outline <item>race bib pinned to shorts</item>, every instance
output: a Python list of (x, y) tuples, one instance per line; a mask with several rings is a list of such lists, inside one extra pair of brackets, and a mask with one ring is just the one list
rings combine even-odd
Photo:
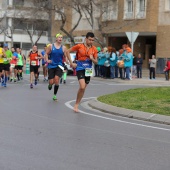
[(31, 61), (31, 65), (34, 66), (36, 66), (36, 61)]
[(15, 64), (11, 64), (10, 67), (13, 68), (15, 67)]
[(91, 68), (86, 68), (85, 71), (85, 75), (86, 77), (93, 76), (93, 69)]

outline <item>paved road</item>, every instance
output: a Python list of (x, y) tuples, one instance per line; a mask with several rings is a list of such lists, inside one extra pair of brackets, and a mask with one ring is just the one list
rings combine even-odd
[(108, 80), (102, 81), (98, 79), (93, 79), (87, 90), (80, 108), (81, 113), (73, 113), (72, 108), (77, 91), (78, 85), (77, 80), (73, 77), (69, 77), (66, 85), (61, 85), (59, 91), (58, 96), (59, 102), (52, 101), (52, 91), (47, 91), (47, 83), (40, 81), (39, 85), (33, 89), (29, 89), (29, 85), (28, 76), (25, 76), (25, 80), (20, 83), (14, 84), (9, 84), (7, 88), (0, 87), (0, 170), (169, 170), (170, 168), (170, 126), (157, 124), (110, 115), (91, 109), (86, 105), (86, 101), (92, 98), (100, 95), (143, 86), (143, 84), (124, 83), (113, 80)]

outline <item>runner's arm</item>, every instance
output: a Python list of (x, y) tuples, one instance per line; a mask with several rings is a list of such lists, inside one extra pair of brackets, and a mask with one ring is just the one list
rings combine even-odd
[(77, 66), (77, 64), (73, 63), (71, 59), (70, 52), (72, 52), (71, 48), (67, 50), (66, 49), (65, 54), (66, 56), (69, 61), (71, 67), (76, 68)]
[(91, 56), (90, 54), (90, 61), (91, 59), (93, 63), (96, 64), (98, 63), (97, 56), (95, 59), (92, 54)]

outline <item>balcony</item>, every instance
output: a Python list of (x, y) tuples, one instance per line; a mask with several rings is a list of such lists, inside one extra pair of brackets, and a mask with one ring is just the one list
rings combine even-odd
[(124, 15), (124, 19), (133, 19), (134, 17), (134, 16), (133, 12), (126, 12)]
[[(27, 34), (27, 31), (22, 29), (15, 29), (14, 32), (14, 34)], [(42, 37), (43, 36), (48, 36), (48, 32), (47, 31), (43, 31)], [(38, 35), (42, 32), (40, 31), (33, 31), (36, 33), (33, 35)], [(28, 30), (31, 32), (32, 32), (32, 30)]]
[(40, 8), (36, 6), (32, 6), (27, 4), (28, 5), (17, 4), (19, 5), (8, 5), (6, 12), (7, 13), (7, 17), (12, 18), (21, 18), (32, 19), (36, 20), (34, 19), (45, 20), (49, 20), (49, 15), (48, 11), (43, 10), (43, 8)]

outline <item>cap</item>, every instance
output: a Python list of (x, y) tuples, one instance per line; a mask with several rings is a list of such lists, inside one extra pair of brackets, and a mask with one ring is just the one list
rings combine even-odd
[(97, 47), (97, 51), (100, 52), (101, 50), (101, 48), (99, 47)]
[(7, 47), (8, 47), (8, 44), (6, 43), (2, 46)]

